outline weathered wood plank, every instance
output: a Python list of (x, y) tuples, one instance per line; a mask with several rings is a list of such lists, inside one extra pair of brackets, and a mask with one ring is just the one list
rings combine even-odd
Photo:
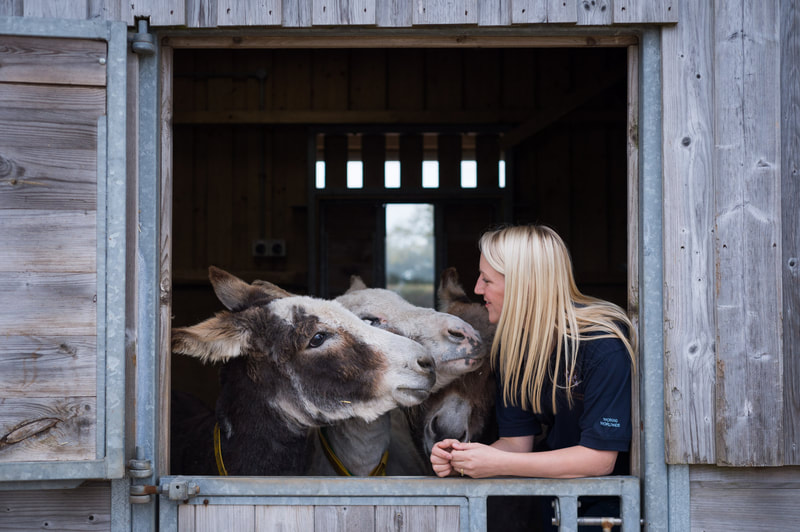
[(5, 132), (0, 128), (0, 209), (53, 209), (72, 210), (77, 209), (96, 210), (97, 179), (96, 149), (51, 149), (44, 145), (11, 147), (4, 143)]
[[(639, 239), (639, 152), (638, 148), (639, 138), (638, 118), (640, 105), (639, 98), (639, 47), (630, 46), (627, 51), (627, 127), (626, 131), (627, 197), (626, 207), (627, 243), (627, 304), (626, 309), (631, 320), (633, 329), (639, 332), (639, 263), (640, 252)], [(642, 456), (642, 440), (645, 423), (641, 418), (640, 399), (641, 395), (640, 378), (633, 378), (632, 383), (632, 413), (633, 429), (631, 441), (631, 475), (641, 476), (643, 463)], [(640, 361), (637, 360), (637, 377), (642, 374)]]
[(96, 459), (96, 401), (94, 397), (46, 398), (5, 398), (0, 398), (0, 462), (85, 460)]
[(663, 118), (664, 142), (663, 156), (664, 166), (664, 270), (665, 418), (667, 463), (715, 463), (715, 360), (713, 226), (714, 222), (713, 157), (713, 60), (712, 56), (713, 24), (712, 1), (707, 1), (684, 4), (684, 16), (695, 22), (662, 29), (662, 60), (664, 87), (664, 108), (671, 110)]
[(376, 22), (376, 0), (313, 0), (312, 5), (312, 24), (316, 26), (321, 25), (374, 25)]
[(177, 526), (178, 532), (195, 532), (196, 528), (195, 515), (195, 505), (181, 504), (178, 507), (178, 521)]
[(314, 530), (314, 506), (309, 506), (259, 505), (255, 507), (255, 531), (262, 531), (279, 530), (284, 531), (310, 531)]
[[(159, 322), (158, 338), (160, 343), (156, 344), (156, 356), (159, 366), (157, 370), (158, 380), (158, 396), (164, 398), (171, 397), (172, 370), (171, 349), (172, 306), (173, 229), (172, 222), (174, 218), (173, 207), (174, 190), (173, 139), (172, 118), (173, 111), (174, 51), (169, 47), (162, 47), (160, 56), (159, 73), (162, 81), (160, 91), (161, 112), (160, 119), (161, 145), (160, 170), (161, 174), (159, 216)], [(158, 438), (157, 445), (159, 449), (169, 449), (171, 417), (170, 400), (157, 401), (156, 423)], [(158, 471), (166, 472), (170, 471), (169, 452), (161, 452), (157, 464)], [(138, 270), (126, 284), (139, 286)], [(129, 187), (129, 194), (134, 195), (133, 190)], [(128, 258), (132, 254), (129, 247)], [(130, 293), (127, 298), (134, 298)]]
[(150, 24), (153, 26), (182, 26), (186, 24), (186, 0), (131, 0), (128, 2), (130, 15), (135, 19), (137, 17), (149, 17)]
[(412, 24), (417, 25), (442, 24), (477, 24), (478, 20), (478, 0), (414, 0), (414, 5), (412, 17)]
[(612, 24), (613, 20), (612, 0), (578, 0), (577, 11), (577, 25), (608, 25)]
[(62, 0), (24, 0), (24, 7), (23, 16), (30, 17), (60, 18), (65, 19), (76, 19), (83, 20), (87, 18), (88, 11), (87, 0), (73, 0), (66, 2)]
[(249, 1), (243, 2), (239, 0), (217, 0), (217, 26), (272, 26), (281, 24), (282, 16), (282, 8), (280, 0), (265, 0)]
[(0, 0), (0, 16), (23, 16), (24, 7), (22, 0)]
[(134, 22), (129, 10), (123, 8), (123, 3), (128, 4), (123, 0), (88, 0), (88, 19), (92, 20), (115, 21), (124, 21), (131, 27)]
[(0, 291), (5, 301), (14, 301), (14, 306), (0, 314), (0, 335), (83, 335), (90, 336), (96, 334), (96, 278), (95, 274), (8, 272), (0, 272)]
[(679, 0), (613, 0), (613, 7), (614, 23), (619, 24), (642, 23), (675, 23), (679, 21), (678, 10)]
[(376, 24), (381, 27), (410, 27), (412, 24), (412, 13), (414, 0), (382, 0), (377, 2), (376, 11)]
[(314, 506), (314, 532), (341, 532), (381, 530), (376, 527), (374, 507), (370, 506), (351, 505), (347, 506), (321, 506)]
[(312, 3), (307, 0), (282, 0), (282, 25), (285, 27), (309, 27), (312, 23)]
[[(26, 112), (53, 113), (51, 116), (67, 117), (71, 119), (94, 120), (105, 113), (105, 89), (101, 88), (52, 85), (21, 85), (5, 83), (0, 83), (0, 108), (5, 113), (9, 113), (13, 110), (25, 110)], [(54, 113), (63, 113), (59, 116)]]
[(1, 336), (0, 341), (0, 388), (4, 397), (75, 397), (90, 396), (96, 393), (96, 357), (97, 347), (96, 336), (67, 336), (55, 337), (33, 336)]
[(573, 23), (577, 21), (577, 4), (575, 0), (547, 0), (547, 23)]
[(800, 468), (745, 468), (690, 467), (690, 490), (692, 530), (749, 530), (761, 532), (772, 532), (778, 530), (795, 530), (800, 519), (800, 508), (796, 503), (800, 493)]
[(255, 507), (250, 505), (195, 505), (195, 525), (194, 532), (217, 532), (221, 530), (255, 530)]
[(382, 506), (375, 506), (375, 530), (412, 530), (416, 532), (437, 532), (436, 510), (435, 506)]
[(460, 510), (459, 506), (435, 506), (436, 524), (436, 532), (453, 531), (460, 530)]
[(498, 0), (491, 2), (478, 2), (478, 24), (481, 26), (510, 26), (512, 22), (512, 0)]
[(106, 80), (106, 43), (102, 41), (57, 38), (51, 37), (43, 38), (15, 36), (3, 36), (3, 45), (0, 49), (0, 81), (5, 82), (71, 85), (105, 86)]
[(0, 505), (3, 515), (0, 525), (0, 530), (20, 532), (47, 530), (70, 531), (93, 531), (98, 532), (111, 530), (111, 487), (108, 481), (89, 481), (73, 489), (59, 489), (43, 491), (38, 490), (0, 491)]
[(511, 9), (512, 7), (512, 23), (519, 24), (543, 23), (547, 21), (547, 5), (546, 0), (512, 0)]
[(217, 16), (218, 12), (217, 5), (218, 0), (188, 0), (186, 3), (186, 25), (191, 28), (206, 27), (217, 27)]
[(715, 188), (716, 234), (715, 257), (718, 265), (716, 285), (717, 350), (716, 425), (716, 456), (718, 464), (739, 466), (780, 465), (783, 460), (783, 383), (781, 352), (780, 193), (779, 155), (780, 145), (780, 101), (765, 96), (780, 85), (779, 10), (774, 3), (715, 4), (714, 67), (714, 101), (717, 108), (715, 126)]
[(800, 413), (800, 321), (800, 88), (800, 11), (796, 2), (783, 0), (781, 4), (781, 131), (781, 221), (782, 235), (783, 339), (785, 464), (800, 465)]
[(97, 263), (96, 250), (96, 217), (94, 211), (56, 211), (42, 210), (0, 209), (0, 218), (3, 224), (3, 229), (0, 233), (0, 271), (6, 271), (95, 272)]

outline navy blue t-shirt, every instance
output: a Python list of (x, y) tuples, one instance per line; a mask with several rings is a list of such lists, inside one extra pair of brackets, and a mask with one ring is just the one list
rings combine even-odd
[[(518, 397), (513, 406), (503, 404), (502, 379), (497, 378), (496, 407), (499, 437), (536, 436), (547, 430), (547, 435), (544, 441), (537, 445), (536, 450), (554, 450), (579, 445), (598, 450), (609, 450), (628, 453), (631, 437), (631, 368), (630, 357), (623, 343), (618, 338), (603, 338), (593, 339), (589, 338), (580, 342), (577, 359), (575, 385), (572, 390), (572, 409), (569, 406), (564, 388), (566, 377), (563, 367), (558, 378), (560, 386), (556, 394), (556, 411), (554, 415), (551, 400), (552, 384), (548, 379), (542, 389), (542, 414), (535, 414), (530, 410), (523, 410)], [(619, 454), (613, 474), (626, 474), (629, 468), (627, 456)]]

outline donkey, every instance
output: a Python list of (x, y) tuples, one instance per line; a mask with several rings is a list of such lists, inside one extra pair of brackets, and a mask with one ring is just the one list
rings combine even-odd
[(183, 474), (277, 475), (301, 475), (307, 467), (309, 429), (353, 418), (371, 422), (397, 406), (413, 406), (426, 398), (435, 382), (434, 363), (426, 349), (417, 342), (370, 326), (338, 303), (304, 296), (295, 296), (270, 283), (249, 284), (226, 272), (212, 266), (209, 270), (211, 283), (218, 298), (227, 309), (194, 326), (172, 329), (172, 347), (174, 352), (195, 357), (201, 361), (221, 363), (220, 376), (221, 388), (215, 414), (173, 419), (173, 472)]
[(453, 438), (463, 441), (478, 441), (490, 443), (496, 440), (496, 429), (494, 421), (494, 403), (495, 385), (488, 356), (494, 337), (496, 325), (489, 322), (488, 315), (483, 305), (470, 300), (460, 282), (456, 269), (450, 266), (441, 273), (438, 291), (439, 310), (458, 316), (476, 328), (483, 338), (483, 351), (478, 357), (479, 367), (434, 393), (420, 405), (409, 409), (411, 429), (416, 429), (415, 438), (421, 445), (422, 451), (427, 457), (435, 443), (446, 438)]
[[(455, 316), (411, 304), (394, 292), (384, 289), (367, 287), (359, 277), (353, 276), (349, 290), (335, 299), (374, 327), (388, 330), (412, 339), (427, 347), (436, 364), (436, 382), (432, 391), (443, 388), (466, 373), (471, 372), (482, 364), (480, 357), (485, 354), (481, 337), (472, 326)], [(408, 429), (402, 413), (396, 411), (370, 422), (353, 419), (325, 428), (317, 439), (309, 473), (315, 475), (350, 475), (361, 476), (383, 474), (427, 474), (429, 465), (408, 436)]]

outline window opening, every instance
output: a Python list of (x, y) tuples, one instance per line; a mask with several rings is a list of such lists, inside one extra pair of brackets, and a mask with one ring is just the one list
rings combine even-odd
[(419, 306), (434, 307), (435, 257), (434, 224), (434, 206), (430, 204), (388, 204), (385, 208), (386, 235), (385, 240), (385, 263), (387, 282), (387, 288), (398, 293), (405, 299)]

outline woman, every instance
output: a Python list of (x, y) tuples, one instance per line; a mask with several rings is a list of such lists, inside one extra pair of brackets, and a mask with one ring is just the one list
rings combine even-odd
[(498, 325), (491, 353), (497, 384), (496, 406), (499, 439), (490, 446), (448, 439), (434, 444), (430, 459), (434, 470), (439, 477), (458, 475), (479, 478), (499, 476), (566, 478), (620, 474), (627, 471), (627, 459), (619, 456), (629, 450), (631, 432), (631, 375), (635, 362), (635, 333), (625, 313), (616, 305), (580, 294), (575, 284), (569, 254), (562, 240), (551, 228), (531, 225), (510, 227), (485, 233), (480, 240), (480, 274), (474, 291), (484, 298), (490, 321)]

